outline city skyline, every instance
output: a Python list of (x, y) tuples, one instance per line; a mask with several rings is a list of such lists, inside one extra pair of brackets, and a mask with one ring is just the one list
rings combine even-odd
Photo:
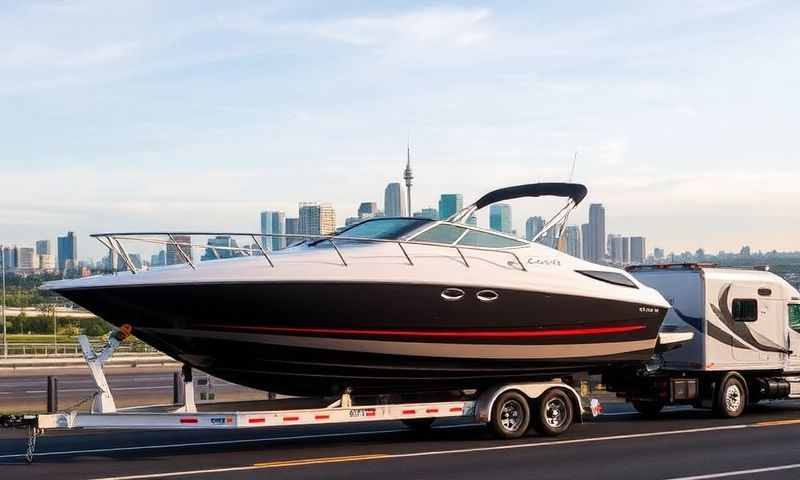
[[(387, 181), (401, 182), (408, 135), (413, 139), (414, 184), (413, 209), (436, 206), (440, 192), (462, 192), (466, 203), (495, 188), (537, 181), (562, 181), (570, 177), (570, 163), (577, 152), (574, 180), (590, 187), (586, 203), (601, 202), (614, 214), (606, 227), (613, 232), (642, 231), (667, 250), (738, 250), (744, 243), (755, 249), (797, 250), (800, 214), (795, 207), (800, 174), (793, 131), (800, 95), (794, 87), (800, 77), (800, 64), (773, 60), (796, 57), (800, 4), (761, 1), (646, 4), (625, 1), (613, 9), (594, 4), (513, 4), (454, 5), (421, 3), (324, 6), (197, 4), (179, 0), (168, 5), (118, 2), (112, 10), (94, 1), (8, 4), (1, 8), (0, 97), (9, 108), (2, 109), (4, 201), (0, 216), (4, 243), (28, 244), (74, 230), (89, 253), (88, 234), (103, 231), (144, 230), (253, 230), (252, 214), (266, 208), (289, 212), (300, 198), (324, 199), (342, 213), (364, 198), (378, 200)], [(532, 203), (513, 207), (519, 220), (555, 210)], [(89, 23), (94, 28), (75, 36), (73, 25)], [(282, 53), (289, 47), (298, 54), (289, 61)], [(758, 193), (744, 188), (745, 184), (767, 187)]]

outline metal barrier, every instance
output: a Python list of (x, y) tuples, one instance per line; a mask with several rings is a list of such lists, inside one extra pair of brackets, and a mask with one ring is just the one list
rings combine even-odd
[[(74, 356), (82, 354), (80, 346), (77, 342), (73, 343), (8, 343), (8, 357), (45, 357)], [(118, 350), (119, 353), (159, 353), (159, 351), (143, 343), (134, 343), (121, 346)], [(92, 342), (94, 346), (100, 346), (105, 343), (101, 341)]]

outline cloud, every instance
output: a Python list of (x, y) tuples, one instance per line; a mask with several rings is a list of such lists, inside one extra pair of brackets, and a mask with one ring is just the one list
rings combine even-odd
[(390, 15), (374, 16), (363, 16), (289, 24), (275, 29), (280, 32), (304, 34), (357, 46), (409, 45), (413, 46), (430, 45), (468, 46), (483, 41), (491, 34), (486, 21), (490, 16), (490, 10), (483, 8), (428, 8), (420, 10)]
[(138, 49), (139, 45), (133, 42), (126, 42), (83, 48), (75, 48), (71, 49), (51, 47), (47, 45), (31, 43), (12, 45), (0, 51), (0, 68), (14, 69), (53, 68), (72, 68), (77, 67), (100, 66), (120, 61), (133, 55)]

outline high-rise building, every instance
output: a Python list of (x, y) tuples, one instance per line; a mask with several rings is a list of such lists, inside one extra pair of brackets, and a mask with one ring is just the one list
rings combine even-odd
[(286, 237), (272, 236), (268, 234), (276, 234), (281, 235), (285, 234), (285, 214), (281, 211), (263, 211), (260, 215), (260, 223), (262, 236), (261, 239), (261, 244), (263, 248), (274, 250), (279, 250), (286, 247)]
[(476, 215), (472, 214), (467, 218), (466, 223), (467, 225), (476, 226), (477, 226), (477, 219)]
[(582, 258), (586, 260), (590, 260), (591, 256), (591, 244), (592, 246), (591, 237), (591, 228), (590, 224), (586, 223), (581, 225), (582, 249), (581, 247), (582, 254)]
[(345, 227), (350, 226), (359, 223), (364, 220), (361, 219), (363, 218), (357, 217), (349, 217), (345, 219)]
[(158, 253), (151, 256), (151, 267), (157, 267), (166, 265), (166, 254), (164, 250), (160, 250)]
[(574, 225), (569, 225), (564, 229), (565, 243), (565, 253), (574, 257), (580, 258), (582, 254), (581, 247), (581, 237), (579, 228)]
[(617, 234), (609, 234), (607, 243), (608, 247), (608, 256), (612, 264), (618, 265), (622, 265), (623, 261), (623, 243), (622, 236)]
[(7, 247), (3, 247), (3, 262), (4, 268), (6, 272), (13, 272), (17, 268), (19, 255), (19, 250), (17, 246), (11, 247)]
[[(191, 246), (191, 236), (185, 235), (174, 235), (173, 237), (176, 242), (174, 243), (168, 243), (166, 247), (166, 264), (169, 265), (187, 263), (187, 260), (193, 260), (193, 254)], [(175, 243), (180, 246), (180, 252), (178, 250)]]
[[(299, 218), (286, 218), (285, 221), (286, 235), (297, 235), (300, 233), (299, 226)], [(294, 244), (302, 240), (298, 237), (287, 237), (287, 246)]]
[(533, 216), (535, 217), (530, 217), (526, 220), (525, 229), (525, 240), (532, 241), (535, 236), (544, 228), (545, 222), (543, 218), (539, 216)]
[(606, 240), (605, 217), (605, 210), (602, 204), (591, 204), (589, 212), (589, 222), (590, 238), (591, 244), (589, 250), (590, 258), (587, 259), (598, 264), (603, 261), (606, 254)]
[(70, 268), (74, 268), (77, 263), (77, 240), (73, 232), (69, 231), (66, 235), (57, 239), (58, 261), (57, 265), (59, 272), (64, 273)]
[(463, 199), (462, 194), (441, 194), (438, 207), (440, 219), (446, 219), (462, 209), (463, 207)]
[(664, 250), (661, 248), (656, 247), (653, 251), (653, 255), (655, 260), (663, 260), (664, 258)]
[(35, 249), (31, 247), (18, 247), (18, 258), (16, 268), (17, 271), (21, 273), (31, 273), (38, 268), (38, 257), (35, 253)]
[(35, 246), (36, 252), (35, 250), (36, 255), (52, 255), (51, 244), (50, 240), (40, 240), (35, 242)]
[(387, 217), (402, 217), (406, 216), (406, 207), (404, 198), (402, 192), (402, 188), (400, 183), (395, 182), (388, 184), (385, 190), (384, 203), (384, 212)]
[(299, 233), (306, 235), (330, 235), (335, 232), (336, 226), (335, 212), (332, 206), (329, 204), (314, 202), (304, 202), (299, 204)]
[(201, 261), (230, 258), (241, 256), (242, 254), (240, 250), (231, 250), (238, 247), (238, 243), (232, 237), (225, 235), (221, 235), (207, 239), (207, 247), (201, 258)]
[(646, 254), (646, 244), (645, 237), (638, 236), (630, 237), (630, 262), (634, 264), (641, 264), (645, 262)]
[(439, 220), (439, 211), (435, 208), (423, 208), (421, 211), (415, 212), (413, 216), (416, 218), (423, 218), (435, 220)]
[(370, 218), (376, 216), (379, 210), (376, 202), (362, 202), (359, 207), (357, 216), (362, 219)]
[(630, 237), (622, 237), (622, 263), (626, 265), (630, 263)]
[(512, 234), (512, 218), (511, 205), (500, 203), (490, 205), (490, 228), (493, 230), (502, 232), (508, 234)]

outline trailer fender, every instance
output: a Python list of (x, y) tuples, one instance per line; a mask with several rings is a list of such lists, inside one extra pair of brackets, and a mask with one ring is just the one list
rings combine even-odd
[(490, 388), (484, 391), (479, 395), (476, 407), (476, 419), (480, 422), (485, 423), (491, 421), (491, 414), (494, 403), (500, 395), (508, 391), (513, 390), (518, 391), (531, 400), (538, 398), (546, 392), (552, 389), (557, 388), (562, 389), (567, 392), (577, 413), (577, 419), (581, 424), (583, 421), (582, 415), (584, 412), (580, 395), (573, 387), (567, 384), (559, 382), (538, 382), (534, 383), (527, 383), (503, 385)]

